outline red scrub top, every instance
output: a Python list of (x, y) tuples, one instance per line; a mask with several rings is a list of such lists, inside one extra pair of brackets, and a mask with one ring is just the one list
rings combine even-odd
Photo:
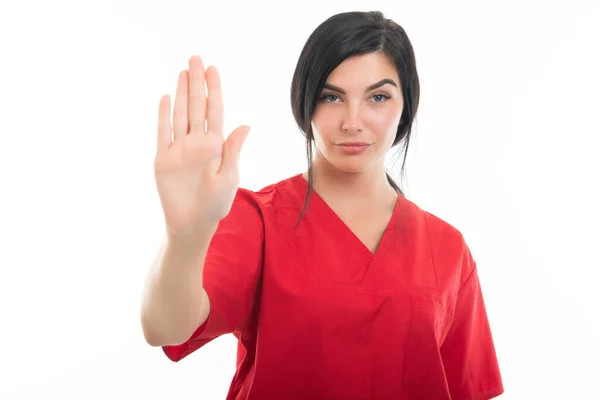
[(228, 216), (221, 221), (209, 247), (204, 268), (203, 285), (210, 299), (210, 316), (186, 342), (175, 346), (164, 346), (163, 351), (173, 361), (179, 361), (221, 335), (232, 333), (238, 338), (237, 370), (227, 396), (228, 400), (303, 399), (351, 400), (366, 399), (488, 400), (504, 392), (475, 263), (462, 235), (457, 229), (400, 195), (392, 218), (374, 254), (361, 242), (315, 191), (312, 196), (308, 210), (295, 228), (308, 186), (302, 175), (298, 174), (255, 192), (240, 187)]

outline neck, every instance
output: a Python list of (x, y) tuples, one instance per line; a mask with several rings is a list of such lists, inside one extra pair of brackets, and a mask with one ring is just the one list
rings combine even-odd
[[(329, 199), (334, 199), (339, 202), (366, 203), (376, 204), (385, 203), (397, 198), (397, 194), (388, 182), (383, 161), (365, 171), (357, 172), (347, 172), (339, 170), (320, 157), (316, 157), (313, 163), (313, 186), (320, 196)], [(308, 170), (303, 175), (306, 180), (308, 180)]]

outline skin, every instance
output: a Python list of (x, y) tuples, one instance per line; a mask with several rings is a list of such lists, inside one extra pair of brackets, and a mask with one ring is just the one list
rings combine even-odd
[[(375, 52), (346, 59), (329, 75), (312, 121), (316, 150), (314, 162), (315, 189), (340, 216), (361, 236), (360, 231), (377, 231), (385, 228), (397, 200), (397, 195), (386, 179), (385, 155), (391, 147), (399, 126), (404, 104), (400, 80), (395, 68), (383, 53)], [(345, 154), (337, 144), (344, 142), (365, 142), (371, 145), (360, 154)], [(386, 83), (374, 89), (367, 88), (383, 80), (390, 80), (394, 83)], [(365, 220), (375, 221), (378, 227), (366, 226)], [(307, 179), (307, 170), (303, 175)]]
[[(141, 322), (146, 341), (153, 346), (182, 344), (209, 315), (211, 302), (202, 286), (204, 259), (218, 220), (227, 214), (237, 187), (239, 154), (248, 131), (246, 126), (237, 127), (224, 142), (222, 127), (223, 110), (219, 78), (215, 67), (205, 70), (201, 59), (195, 56), (189, 59), (190, 68), (180, 74), (171, 125), (170, 98), (164, 95), (160, 101), (155, 175), (168, 229), (166, 240), (147, 277), (141, 309)], [(381, 53), (372, 53), (345, 60), (328, 77), (327, 83), (330, 87), (324, 90), (312, 122), (317, 150), (314, 163), (315, 190), (370, 250), (374, 253), (397, 200), (397, 195), (388, 183), (385, 174), (384, 158), (394, 139), (403, 109), (403, 102), (399, 78), (394, 68)], [(344, 154), (335, 144), (347, 141), (369, 142), (370, 147), (359, 155)], [(364, 90), (382, 79), (391, 79), (396, 85), (387, 83), (378, 89)], [(331, 85), (342, 89), (344, 93), (332, 89)], [(204, 88), (205, 82), (209, 93), (207, 98)]]

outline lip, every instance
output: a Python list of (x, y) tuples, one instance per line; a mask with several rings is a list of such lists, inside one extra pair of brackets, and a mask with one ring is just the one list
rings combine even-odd
[(337, 146), (339, 148), (345, 153), (350, 154), (358, 154), (366, 150), (370, 145), (369, 143), (359, 142), (345, 142), (343, 143), (338, 143)]
[(342, 143), (338, 143), (338, 146), (367, 146), (371, 145), (369, 143), (361, 142), (344, 142)]

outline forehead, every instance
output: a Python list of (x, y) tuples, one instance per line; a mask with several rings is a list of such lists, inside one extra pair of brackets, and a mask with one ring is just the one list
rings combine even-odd
[(327, 79), (327, 83), (337, 86), (350, 89), (354, 87), (364, 90), (365, 87), (384, 78), (390, 78), (400, 84), (398, 74), (396, 68), (382, 52), (373, 52), (365, 54), (351, 57), (345, 60), (333, 70)]

